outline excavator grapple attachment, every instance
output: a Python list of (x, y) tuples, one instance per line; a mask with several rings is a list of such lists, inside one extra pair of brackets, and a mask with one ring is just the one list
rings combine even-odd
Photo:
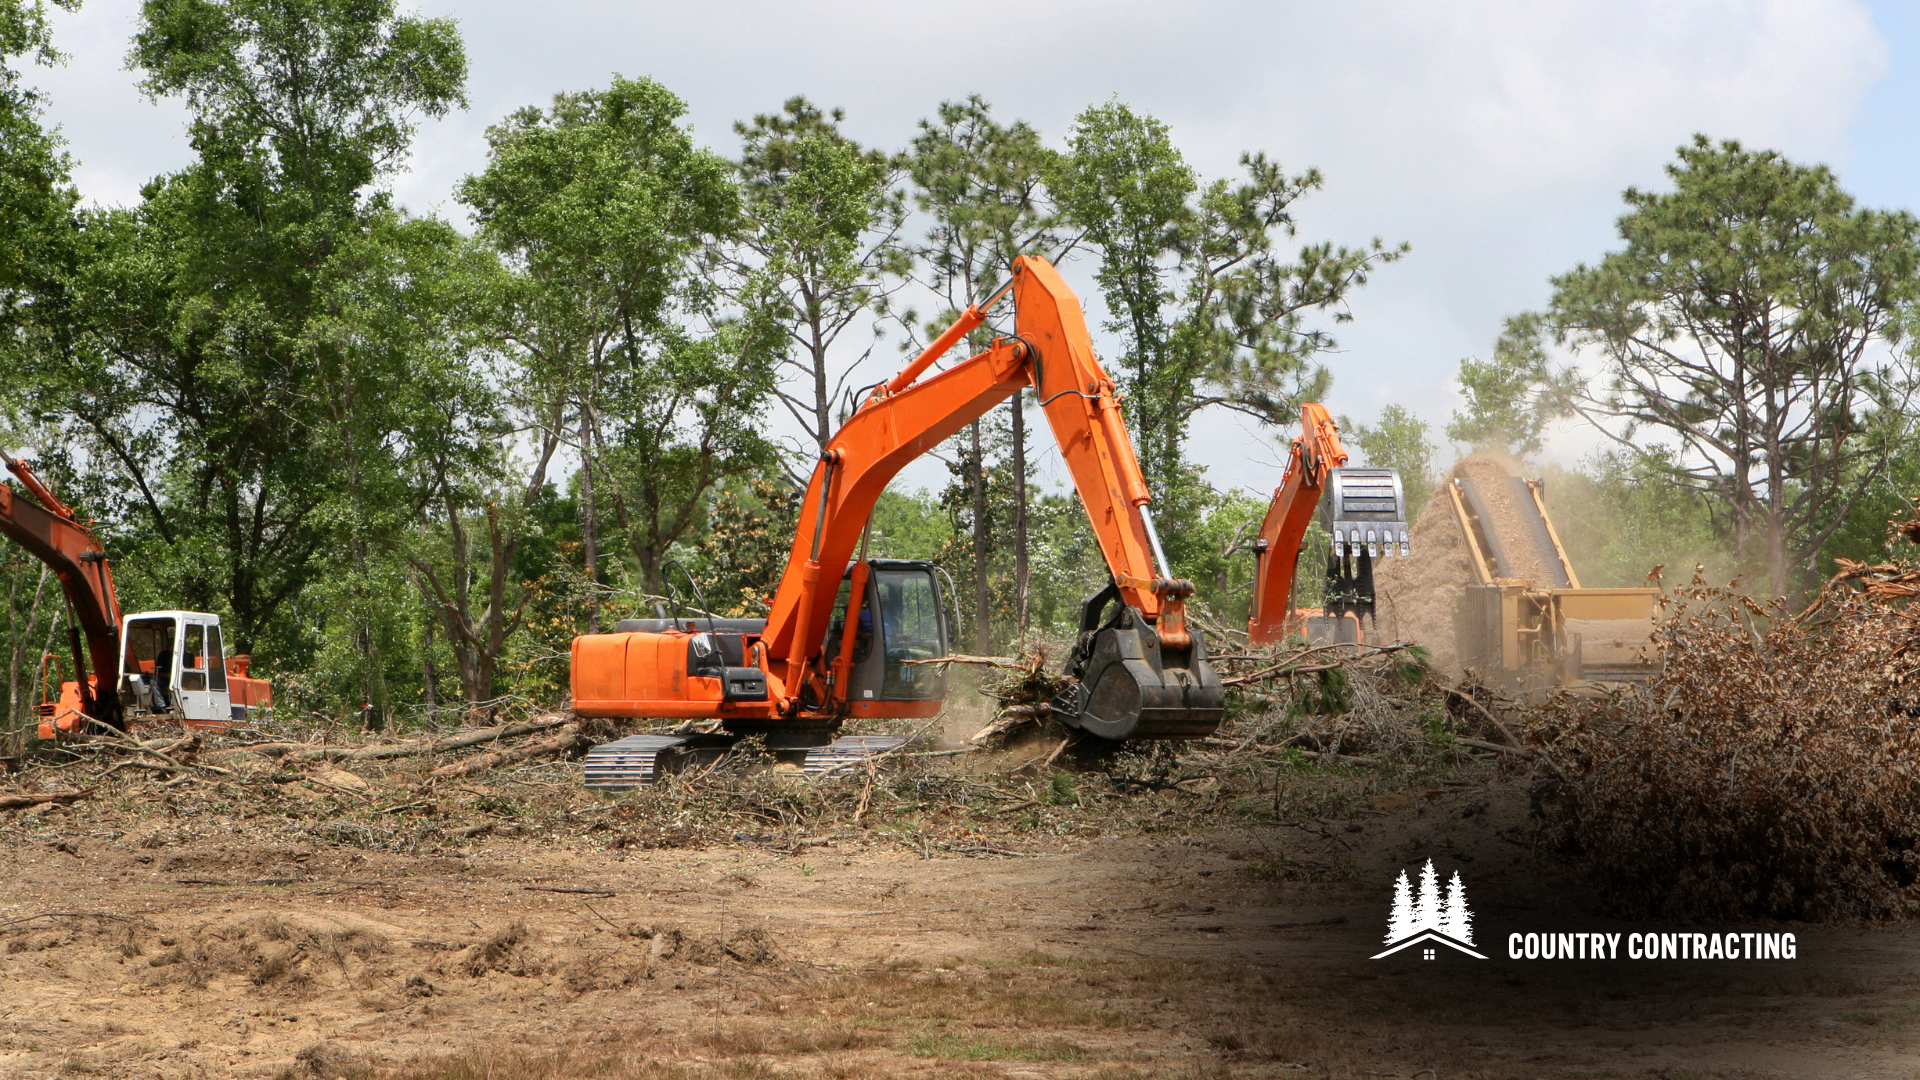
[[(1118, 590), (1110, 585), (1093, 596), (1083, 609), (1081, 632), (1066, 671), (1077, 681), (1056, 697), (1051, 707), (1064, 724), (1110, 740), (1182, 739), (1207, 737), (1217, 729), (1224, 716), (1225, 690), (1206, 656), (1202, 636), (1193, 633), (1183, 649), (1167, 648), (1155, 627), (1147, 622), (1140, 610), (1120, 601)], [(1110, 617), (1102, 618), (1108, 606), (1114, 609)]]

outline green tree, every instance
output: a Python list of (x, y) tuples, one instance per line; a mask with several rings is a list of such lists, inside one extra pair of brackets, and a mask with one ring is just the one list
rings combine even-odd
[[(644, 403), (651, 388), (642, 376), (676, 310), (711, 303), (690, 272), (696, 259), (735, 223), (739, 204), (724, 160), (696, 145), (682, 123), (685, 103), (652, 80), (615, 78), (607, 90), (558, 95), (549, 111), (524, 108), (489, 130), (489, 168), (461, 183), (459, 196), (511, 272), (496, 294), (495, 342), (514, 366), (517, 409), (525, 426), (541, 432), (544, 455), (567, 436), (583, 460), (581, 522), (587, 577), (599, 579), (598, 482), (609, 482), (609, 425), (619, 427), (636, 392)], [(658, 587), (657, 566), (646, 575), (650, 587)]]
[[(1602, 377), (1568, 379), (1546, 404), (1585, 417), (1630, 451), (1655, 438), (1673, 447), (1671, 482), (1705, 493), (1726, 509), (1735, 548), (1763, 568), (1767, 589), (1781, 595), (1800, 589), (1825, 544), (1879, 480), (1909, 427), (1905, 420), (1915, 388), (1913, 365), (1902, 344), (1902, 315), (1920, 295), (1920, 221), (1907, 212), (1859, 209), (1828, 169), (1698, 136), (1668, 168), (1673, 192), (1626, 191), (1629, 210), (1618, 222), (1623, 249), (1554, 279), (1554, 299), (1540, 326), (1577, 353), (1598, 355)], [(1537, 385), (1549, 385), (1555, 374), (1531, 360)]]
[(1406, 511), (1409, 524), (1417, 520), (1437, 481), (1433, 467), (1434, 446), (1428, 425), (1402, 405), (1386, 405), (1377, 424), (1365, 425), (1342, 422), (1349, 439), (1361, 452), (1365, 465), (1396, 469), (1400, 474), (1407, 503)]
[[(53, 47), (44, 3), (0, 0), (0, 349), (47, 348), (46, 336), (59, 334), (65, 297), (60, 285), (61, 273), (72, 253), (71, 224), (78, 198), (69, 176), (70, 163), (57, 136), (41, 126), (43, 103), (39, 93), (25, 84), (23, 73), (12, 66), (16, 57), (30, 57), (39, 64), (55, 64), (65, 59)], [(71, 11), (77, 0), (65, 0), (57, 5)]]
[(461, 197), (511, 273), (499, 290), (495, 344), (513, 367), (521, 423), (549, 448), (568, 431), (580, 432), (582, 529), (589, 578), (597, 577), (597, 506), (605, 500), (632, 552), (637, 579), (649, 592), (660, 593), (666, 551), (698, 525), (716, 484), (765, 463), (770, 447), (755, 421), (772, 388), (772, 324), (756, 309), (728, 318), (707, 274), (718, 244), (735, 236), (741, 204), (727, 162), (695, 144), (683, 123), (685, 103), (651, 80), (616, 79), (607, 90), (560, 95), (550, 110), (523, 109), (489, 131), (492, 156), (487, 171), (463, 182)]
[(1067, 145), (1050, 170), (1049, 185), (1063, 215), (1101, 255), (1097, 279), (1109, 317), (1104, 326), (1122, 341), (1119, 363), (1129, 418), (1144, 469), (1157, 494), (1178, 481), (1182, 442), (1193, 414), (1212, 405), (1243, 412), (1273, 426), (1289, 425), (1302, 402), (1323, 397), (1330, 378), (1313, 360), (1336, 343), (1327, 328), (1309, 325), (1309, 317), (1320, 313), (1336, 324), (1351, 319), (1344, 302), (1377, 266), (1399, 259), (1407, 247), (1390, 248), (1377, 239), (1359, 249), (1324, 243), (1302, 245), (1290, 258), (1278, 245), (1295, 235), (1294, 203), (1323, 184), (1317, 169), (1290, 176), (1261, 152), (1241, 155), (1244, 180), (1202, 183), (1175, 148), (1165, 124), (1116, 101), (1088, 108), (1075, 119)]
[[(70, 296), (62, 284), (75, 252), (72, 226), (79, 197), (68, 176), (70, 163), (56, 134), (42, 127), (43, 100), (14, 65), (16, 57), (50, 65), (65, 59), (54, 47), (44, 3), (0, 0), (0, 370), (12, 372), (30, 364), (29, 355), (57, 351), (68, 327)], [(51, 648), (60, 619), (57, 582), (49, 589), (49, 569), (11, 545), (0, 556), (7, 582), (5, 611), (8, 706), (6, 729), (19, 729), (28, 722), (40, 656)], [(20, 416), (7, 433), (11, 440), (39, 442), (45, 429), (30, 416)], [(55, 0), (57, 6), (72, 11), (78, 0)], [(55, 483), (65, 480), (42, 464), (43, 473)]]
[[(911, 257), (901, 242), (907, 209), (897, 183), (899, 167), (887, 153), (862, 147), (841, 132), (842, 110), (823, 111), (803, 97), (794, 97), (778, 112), (734, 125), (744, 144), (738, 168), (746, 222), (733, 263), (735, 300), (786, 335), (779, 357), (782, 380), (777, 397), (816, 443), (808, 458), (824, 447), (838, 425), (833, 406), (846, 390), (849, 375), (877, 344), (879, 322), (868, 317), (886, 312), (888, 298), (904, 283)], [(863, 345), (843, 346), (842, 337), (866, 319), (876, 335)]]
[[(1059, 242), (1044, 191), (1043, 172), (1048, 156), (1035, 129), (1021, 121), (1005, 126), (992, 117), (990, 104), (978, 96), (942, 104), (934, 117), (923, 120), (906, 160), (918, 207), (932, 219), (926, 239), (916, 250), (926, 283), (942, 304), (923, 329), (936, 336), (967, 308), (986, 299), (1005, 280), (1015, 256), (1053, 250)], [(954, 440), (958, 484), (965, 486), (969, 507), (975, 634), (990, 633), (993, 584), (989, 564), (996, 547), (1012, 552), (1004, 587), (1013, 599), (1013, 632), (1026, 629), (1030, 571), (1027, 512), (1031, 468), (1027, 458), (1026, 391), (1013, 396), (1007, 409), (1007, 475), (1010, 485), (1008, 512), (998, 518), (988, 512), (987, 446), (991, 440), (978, 420)], [(983, 348), (996, 329), (991, 324), (976, 331), (970, 344)], [(992, 650), (987, 637), (977, 637), (973, 647), (982, 653)], [(1008, 535), (994, 536), (996, 520)]]
[(108, 510), (128, 527), (134, 566), (170, 604), (224, 611), (238, 651), (270, 646), (288, 660), (303, 644), (287, 615), (331, 555), (335, 508), (352, 500), (335, 463), (334, 416), (314, 405), (367, 363), (364, 335), (340, 333), (336, 314), (361, 279), (369, 235), (398, 226), (399, 216), (372, 185), (400, 163), (419, 116), (437, 116), (460, 104), (466, 61), (451, 22), (396, 16), (390, 3), (367, 0), (148, 0), (130, 58), (148, 95), (185, 97), (197, 160), (183, 171), (151, 181), (138, 208), (89, 212), (81, 219), (74, 267), (62, 280), (78, 322), (53, 348), (41, 350), (15, 370), (15, 402), (57, 424), (63, 440), (83, 448), (119, 494)]
[(1491, 360), (1462, 359), (1457, 376), (1467, 406), (1465, 411), (1455, 411), (1446, 430), (1447, 438), (1476, 450), (1523, 456), (1540, 452), (1546, 425), (1563, 411), (1559, 405), (1579, 393), (1579, 373), (1574, 370), (1554, 371), (1546, 352), (1542, 316), (1530, 313), (1508, 318), (1495, 344)]
[(1677, 466), (1670, 447), (1656, 446), (1643, 451), (1609, 449), (1596, 454), (1571, 471), (1548, 472), (1546, 498), (1558, 533), (1585, 588), (1646, 586), (1649, 574), (1658, 566), (1669, 580), (1685, 583), (1696, 564), (1704, 564), (1722, 581), (1730, 570), (1725, 564), (1726, 514), (1706, 492), (1671, 481)]

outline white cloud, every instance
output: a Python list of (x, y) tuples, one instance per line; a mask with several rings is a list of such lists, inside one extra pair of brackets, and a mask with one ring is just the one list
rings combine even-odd
[[(451, 186), (484, 163), (484, 127), (514, 108), (606, 82), (612, 72), (656, 77), (686, 99), (699, 137), (727, 148), (731, 123), (798, 93), (848, 109), (850, 131), (875, 144), (900, 146), (938, 101), (979, 91), (1005, 116), (1029, 119), (1056, 141), (1079, 108), (1115, 95), (1166, 120), (1193, 163), (1212, 176), (1230, 171), (1240, 150), (1263, 149), (1292, 167), (1320, 166), (1328, 187), (1301, 206), (1305, 233), (1353, 242), (1377, 235), (1414, 244), (1410, 259), (1382, 271), (1351, 305), (1357, 322), (1341, 329), (1333, 409), (1362, 418), (1395, 401), (1442, 425), (1455, 402), (1451, 379), (1459, 357), (1487, 350), (1502, 317), (1544, 301), (1547, 277), (1606, 250), (1624, 186), (1657, 186), (1674, 147), (1698, 131), (1780, 149), (1797, 158), (1832, 160), (1849, 153), (1844, 135), (1889, 55), (1865, 5), (1854, 0), (1631, 0), (1327, 3), (1036, 3), (993, 0), (968, 5), (760, 2), (706, 5), (430, 3), (423, 10), (459, 19), (472, 57), (471, 111), (427, 126), (395, 194), (412, 207), (457, 216)], [(69, 68), (36, 75), (75, 149), (82, 188), (105, 203), (131, 201), (146, 177), (189, 160), (177, 104), (145, 104), (122, 65), (137, 6), (132, 0), (91, 0), (77, 15), (58, 15), (59, 45), (75, 56)], [(1236, 428), (1231, 445), (1196, 445), (1218, 482), (1272, 485), (1271, 453), (1248, 454)]]

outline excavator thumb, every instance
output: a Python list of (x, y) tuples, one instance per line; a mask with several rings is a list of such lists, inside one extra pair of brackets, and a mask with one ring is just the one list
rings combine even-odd
[(1375, 616), (1375, 586), (1371, 554), (1364, 545), (1353, 545), (1356, 553), (1345, 555), (1329, 554), (1323, 606), (1325, 616), (1340, 617), (1349, 614), (1372, 621)]
[(1080, 633), (1065, 672), (1076, 681), (1053, 699), (1052, 709), (1064, 724), (1110, 740), (1177, 739), (1206, 737), (1217, 729), (1224, 715), (1225, 689), (1206, 656), (1201, 634), (1193, 633), (1182, 650), (1166, 647), (1155, 627), (1147, 622), (1140, 610), (1123, 602), (1117, 587), (1110, 583), (1087, 600), (1082, 610)]

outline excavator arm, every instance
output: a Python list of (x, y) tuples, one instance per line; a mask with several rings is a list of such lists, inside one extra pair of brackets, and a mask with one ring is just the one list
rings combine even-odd
[(1330, 413), (1320, 404), (1310, 402), (1302, 407), (1302, 434), (1294, 439), (1281, 484), (1276, 488), (1254, 544), (1256, 567), (1248, 630), (1253, 644), (1268, 644), (1282, 640), (1294, 619), (1292, 595), (1300, 548), (1307, 529), (1317, 511), (1329, 471), (1346, 464), (1348, 457)]
[[(1186, 628), (1184, 602), (1192, 583), (1172, 579), (1148, 509), (1152, 497), (1139, 468), (1112, 381), (1097, 361), (1077, 299), (1049, 262), (1021, 256), (1001, 293), (966, 312), (897, 376), (873, 390), (828, 443), (810, 480), (790, 556), (762, 637), (779, 708), (791, 714), (809, 702), (828, 703), (835, 693), (819, 660), (842, 577), (881, 494), (899, 470), (1028, 385), (1034, 386), (1109, 567), (1113, 584), (1091, 599), (1074, 662), (1082, 693), (1065, 703), (1064, 717), (1109, 738), (1173, 737), (1210, 731), (1218, 724), (1225, 696), (1205, 659), (1203, 644)], [(1010, 288), (1016, 308), (1014, 337), (996, 339), (985, 351), (930, 377), (921, 377), (936, 360), (983, 323), (989, 306)], [(1098, 615), (1117, 598), (1121, 609), (1103, 623)]]
[(10, 487), (0, 483), (0, 532), (47, 565), (58, 577), (70, 615), (68, 629), (82, 711), (89, 716), (119, 726), (122, 711), (112, 683), (119, 666), (119, 630), (121, 618), (111, 572), (103, 547), (87, 526), (48, 490), (26, 464), (0, 451), (0, 459), (33, 498), (29, 500), (16, 495)]
[(1292, 596), (1299, 555), (1307, 528), (1318, 511), (1331, 533), (1324, 614), (1335, 617), (1372, 615), (1374, 600), (1372, 560), (1375, 556), (1407, 555), (1411, 551), (1399, 473), (1391, 469), (1346, 467), (1348, 456), (1331, 415), (1321, 404), (1307, 403), (1302, 407), (1301, 434), (1293, 440), (1289, 460), (1254, 543), (1256, 569), (1248, 626), (1249, 640), (1256, 645), (1277, 643), (1290, 631), (1305, 629), (1302, 613), (1294, 610)]

